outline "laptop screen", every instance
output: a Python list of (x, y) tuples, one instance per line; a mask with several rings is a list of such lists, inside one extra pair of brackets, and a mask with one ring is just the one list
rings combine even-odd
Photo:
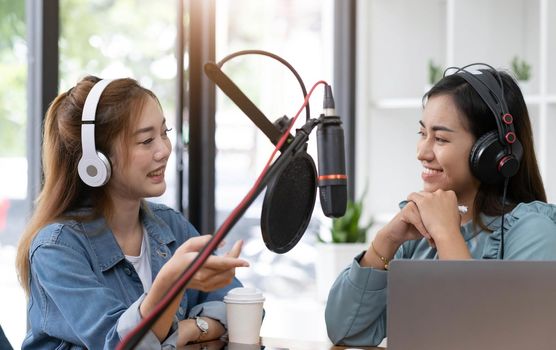
[(396, 260), (391, 263), (388, 279), (388, 315), (387, 326), (389, 350), (424, 350), (447, 349), (451, 350), (488, 349), (520, 350), (529, 349), (556, 349), (556, 262), (481, 260), (457, 261), (422, 260)]

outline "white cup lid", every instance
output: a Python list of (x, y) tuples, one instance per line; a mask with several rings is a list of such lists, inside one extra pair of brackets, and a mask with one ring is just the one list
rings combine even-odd
[(229, 303), (256, 303), (263, 302), (265, 299), (262, 293), (259, 289), (255, 288), (247, 287), (238, 287), (230, 290), (224, 298), (224, 302)]

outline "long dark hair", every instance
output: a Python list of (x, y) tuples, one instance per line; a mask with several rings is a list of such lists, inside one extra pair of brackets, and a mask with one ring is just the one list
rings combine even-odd
[[(502, 206), (503, 183), (494, 185), (481, 183), (473, 204), (473, 222), (482, 228), (489, 230), (479, 217), (481, 213), (491, 216), (496, 216), (512, 210), (517, 204), (531, 202), (536, 200), (546, 202), (546, 196), (535, 153), (532, 130), (529, 114), (522, 93), (515, 80), (508, 74), (502, 71), (498, 71), (503, 84), (504, 96), (510, 112), (513, 116), (515, 132), (523, 147), (523, 154), (517, 174), (509, 179), (506, 204)], [(497, 129), (495, 118), (486, 104), (472, 86), (458, 74), (446, 75), (422, 97), (424, 101), (431, 97), (441, 95), (447, 95), (451, 96), (456, 106), (466, 120), (462, 121), (476, 139), (490, 131)]]

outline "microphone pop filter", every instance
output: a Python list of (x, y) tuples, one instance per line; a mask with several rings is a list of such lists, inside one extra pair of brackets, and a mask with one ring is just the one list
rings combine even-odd
[(316, 200), (317, 178), (317, 171), (313, 160), (306, 152), (302, 151), (295, 155), (292, 161), (268, 184), (266, 193), (263, 202), (261, 217), (261, 229), (264, 242), (268, 249), (279, 254), (286, 253), (296, 245), (303, 235), (309, 223)]

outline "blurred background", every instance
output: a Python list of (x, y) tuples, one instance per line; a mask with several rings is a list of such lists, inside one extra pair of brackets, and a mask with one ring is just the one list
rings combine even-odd
[[(251, 262), (251, 267), (237, 271), (242, 283), (260, 288), (267, 298), (262, 335), (286, 338), (326, 340), (323, 311), (328, 289), (333, 278), (397, 210), (397, 203), (412, 191), (420, 189), (419, 164), (414, 158), (423, 92), (438, 80), (446, 67), (482, 61), (511, 72), (521, 85), (533, 120), (536, 149), (550, 202), (556, 201), (556, 165), (548, 151), (556, 147), (556, 139), (548, 137), (556, 131), (556, 68), (548, 63), (556, 61), (556, 3), (546, 0), (200, 0), (0, 0), (0, 296), (0, 323), (14, 348), (19, 348), (26, 331), (26, 300), (15, 275), (14, 262), (17, 243), (40, 187), (40, 144), (44, 112), (54, 97), (90, 73), (103, 78), (132, 77), (159, 96), (171, 131), (174, 150), (167, 171), (168, 192), (156, 200), (182, 211), (202, 233), (213, 233), (248, 191), (273, 149), (270, 140), (221, 92), (207, 81), (201, 66), (207, 61), (217, 61), (233, 52), (249, 49), (267, 50), (285, 59), (298, 71), (308, 89), (319, 80), (331, 82), (345, 131), (350, 197), (358, 206), (350, 220), (358, 220), (364, 239), (349, 249), (330, 233), (331, 221), (322, 214), (318, 201), (308, 228), (300, 243), (287, 254), (278, 255), (267, 250), (261, 238), (260, 220), (263, 192), (229, 234), (224, 251), (237, 239), (246, 240), (242, 256)], [(272, 122), (284, 115), (292, 117), (304, 101), (298, 83), (287, 68), (269, 57), (248, 55), (232, 59), (222, 68)], [(322, 89), (318, 87), (311, 100), (311, 117), (321, 114)], [(315, 132), (309, 141), (309, 152), (316, 161)], [(326, 254), (334, 248), (344, 251), (330, 258)]]

